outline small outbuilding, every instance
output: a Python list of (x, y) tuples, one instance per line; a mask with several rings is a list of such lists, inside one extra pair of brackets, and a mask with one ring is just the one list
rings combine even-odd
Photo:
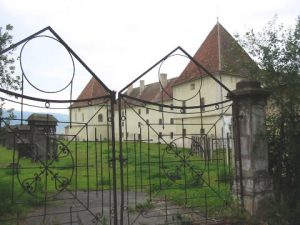
[(32, 138), (31, 142), (32, 146), (32, 154), (34, 159), (38, 159), (55, 158), (57, 157), (57, 144), (55, 140), (56, 130), (57, 123), (58, 121), (54, 116), (49, 114), (33, 113), (28, 118), (28, 124), (31, 128)]
[(43, 160), (57, 157), (56, 128), (58, 121), (53, 115), (49, 114), (34, 113), (29, 116), (27, 120), (29, 124), (20, 124), (6, 127), (5, 131), (6, 135), (5, 140), (5, 146), (10, 149), (15, 148), (18, 152), (19, 157), (29, 157), (35, 160)]

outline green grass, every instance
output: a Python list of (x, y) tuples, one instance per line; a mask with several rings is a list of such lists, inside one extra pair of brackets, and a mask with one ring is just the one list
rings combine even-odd
[[(123, 142), (123, 165), (122, 169), (123, 175), (124, 191), (148, 192), (152, 197), (165, 198), (175, 203), (189, 207), (196, 207), (207, 210), (224, 206), (225, 202), (230, 200), (229, 182), (222, 182), (230, 177), (229, 169), (220, 159), (225, 158), (221, 150), (213, 154), (215, 160), (205, 161), (199, 156), (190, 154), (189, 150), (180, 148), (173, 149), (161, 144)], [(0, 147), (0, 196), (6, 196), (0, 204), (8, 205), (12, 203), (21, 202), (20, 207), (13, 209), (8, 207), (2, 213), (0, 209), (0, 216), (9, 213), (14, 213), (18, 211), (25, 211), (32, 206), (39, 205), (46, 191), (53, 194), (66, 189), (73, 192), (77, 190), (102, 190), (113, 189), (113, 161), (112, 146), (106, 142), (97, 143), (75, 142), (68, 143), (64, 142), (59, 145), (59, 156), (57, 160), (50, 160), (39, 162), (35, 162), (27, 158), (18, 158), (17, 152)], [(116, 184), (118, 190), (121, 186), (121, 168), (118, 159), (116, 163)], [(12, 162), (19, 163), (20, 168), (7, 168)], [(120, 151), (117, 143), (115, 156), (119, 158)]]

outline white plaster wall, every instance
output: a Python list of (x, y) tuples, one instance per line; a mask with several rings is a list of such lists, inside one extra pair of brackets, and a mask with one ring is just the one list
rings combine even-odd
[[(108, 138), (108, 133), (112, 132), (107, 130), (111, 128), (107, 120), (107, 105), (94, 105), (92, 106), (88, 106), (77, 108), (71, 108), (70, 113), (72, 116), (72, 122), (71, 127), (66, 128), (66, 134), (71, 135), (76, 135), (79, 141), (88, 140), (95, 140), (95, 138), (99, 139), (101, 134), (102, 139)], [(103, 121), (101, 122), (98, 121), (98, 115), (102, 113)], [(95, 128), (96, 130), (96, 137), (95, 137)]]

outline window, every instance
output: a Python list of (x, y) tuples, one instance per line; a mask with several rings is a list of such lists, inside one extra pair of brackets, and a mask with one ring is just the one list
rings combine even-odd
[(98, 122), (103, 122), (103, 116), (104, 115), (100, 114), (98, 116)]
[(186, 107), (185, 109), (186, 105), (186, 101), (182, 101), (182, 104), (181, 113), (186, 113)]
[(174, 110), (173, 104), (170, 104), (171, 108), (169, 109)]
[(190, 84), (190, 90), (194, 90), (195, 88), (195, 83), (191, 83), (193, 84)]
[(138, 140), (141, 140), (141, 134), (138, 134)]
[(147, 118), (146, 122), (148, 126), (149, 124), (149, 120)]
[(170, 132), (170, 138), (173, 139), (174, 135), (174, 133), (172, 132)]
[(182, 136), (185, 137), (186, 135), (186, 131), (185, 127), (182, 131)]
[(205, 111), (205, 101), (204, 97), (201, 97), (200, 100), (200, 109), (201, 111)]
[(141, 114), (141, 109), (138, 109), (138, 114)]
[(149, 108), (146, 108), (146, 114), (149, 114)]
[(159, 119), (159, 125), (162, 125), (162, 119)]
[(162, 132), (159, 132), (159, 138), (162, 138)]
[(174, 118), (171, 118), (170, 120), (170, 124), (174, 124)]

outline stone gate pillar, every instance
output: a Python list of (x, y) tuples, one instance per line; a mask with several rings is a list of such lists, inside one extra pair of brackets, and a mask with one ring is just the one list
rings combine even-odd
[(265, 109), (268, 92), (262, 89), (259, 82), (255, 81), (243, 80), (237, 83), (236, 88), (232, 93), (227, 96), (233, 100), (233, 129), (235, 153), (236, 167), (237, 172), (235, 175), (235, 180), (233, 190), (240, 195), (245, 210), (255, 217), (260, 217), (261, 212), (265, 210), (262, 209), (272, 196), (272, 183), (268, 171), (268, 156), (267, 141), (264, 135), (266, 130), (265, 123), (265, 118), (266, 116)]

